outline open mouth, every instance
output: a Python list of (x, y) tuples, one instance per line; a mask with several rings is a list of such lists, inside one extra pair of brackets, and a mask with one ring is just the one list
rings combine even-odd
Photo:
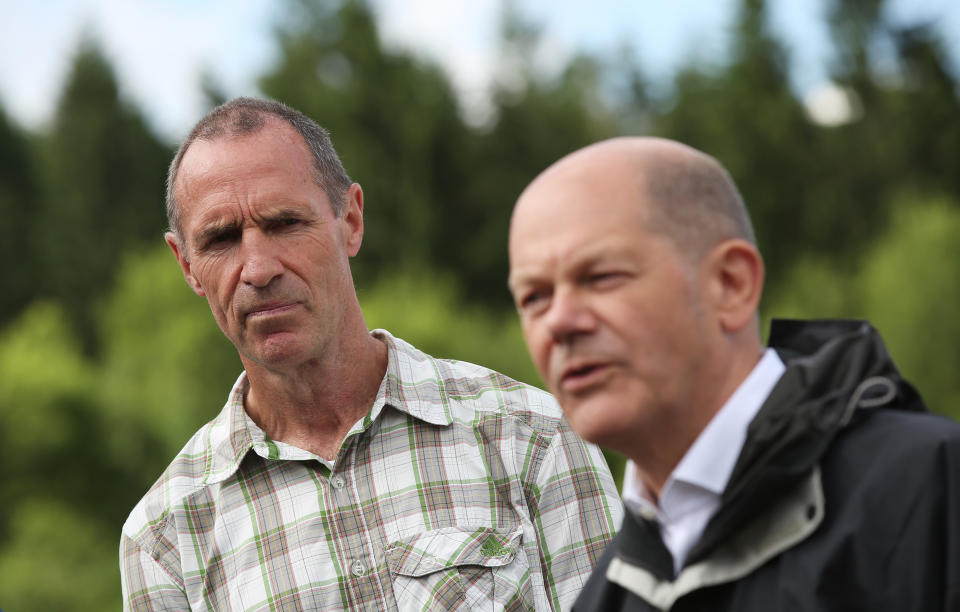
[(565, 378), (574, 377), (584, 376), (595, 370), (599, 369), (601, 366), (597, 364), (590, 364), (588, 365), (572, 369), (566, 373)]
[(599, 382), (607, 369), (607, 364), (601, 363), (591, 363), (571, 368), (565, 371), (561, 380), (561, 386), (563, 390), (570, 392), (576, 392), (587, 388)]

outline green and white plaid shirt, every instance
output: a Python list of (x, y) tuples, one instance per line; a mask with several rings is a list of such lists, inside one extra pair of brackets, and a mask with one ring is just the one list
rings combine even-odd
[(622, 517), (621, 502), (601, 452), (575, 437), (550, 394), (469, 363), (435, 359), (381, 330), (372, 332), (389, 346), (387, 371), (369, 415), (354, 425), (333, 462), (267, 437), (242, 409), (247, 380), (241, 375), (220, 415), (197, 432), (132, 512), (123, 528), (120, 552), (124, 607), (134, 610), (304, 610), (569, 609)]

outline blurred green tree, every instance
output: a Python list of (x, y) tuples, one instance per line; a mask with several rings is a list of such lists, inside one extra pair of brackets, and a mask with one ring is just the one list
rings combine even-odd
[(537, 44), (537, 33), (508, 10), (504, 23), (504, 63), (514, 71), (495, 88), (491, 124), (477, 129), (464, 121), (448, 77), (434, 64), (382, 44), (370, 6), (361, 0), (347, 0), (335, 8), (303, 0), (295, 0), (278, 33), (282, 59), (261, 81), (264, 93), (299, 108), (329, 129), (346, 167), (364, 188), (367, 211), (365, 245), (353, 268), (361, 286), (398, 264), (439, 268), (457, 276), (462, 290), (471, 300), (501, 308), (510, 305), (506, 287), (506, 237), (510, 211), (519, 192), (533, 176), (564, 153), (616, 132), (611, 110), (598, 103), (598, 66), (588, 57), (578, 57), (558, 76), (540, 77), (528, 58)]
[(960, 186), (955, 169), (960, 161), (960, 108), (958, 98), (960, 83), (950, 69), (937, 30), (930, 24), (891, 24), (883, 0), (857, 0), (828, 3), (828, 22), (836, 55), (830, 69), (832, 81), (843, 91), (850, 109), (848, 121), (832, 128), (819, 128), (810, 156), (816, 160), (804, 180), (808, 187), (801, 205), (811, 210), (810, 222), (798, 227), (795, 235), (805, 243), (796, 252), (831, 254), (835, 265), (849, 268), (858, 262), (857, 254), (869, 246), (890, 222), (891, 209), (902, 204), (895, 196), (906, 189), (929, 194), (945, 194), (960, 202)]
[[(204, 299), (194, 294), (187, 285), (173, 255), (165, 245), (158, 244), (151, 249), (127, 254), (120, 267), (115, 287), (103, 302), (98, 321), (99, 343), (102, 347), (97, 396), (105, 417), (118, 428), (150, 431), (160, 448), (143, 448), (137, 439), (118, 436), (110, 441), (111, 452), (127, 461), (143, 467), (142, 473), (152, 481), (200, 426), (217, 415), (242, 368), (235, 350), (217, 326)], [(131, 508), (145, 487), (130, 498)]]
[(857, 259), (853, 266), (837, 267), (829, 260), (809, 255), (794, 262), (778, 290), (769, 296), (764, 307), (765, 317), (813, 318), (820, 317), (848, 317), (869, 319), (882, 334), (890, 352), (904, 376), (918, 388), (932, 410), (960, 419), (960, 381), (956, 376), (960, 363), (960, 353), (956, 348), (960, 335), (960, 320), (954, 315), (960, 300), (960, 243), (956, 240), (960, 227), (960, 206), (946, 198), (929, 198), (901, 194), (896, 197), (890, 224)]
[(492, 95), (492, 121), (480, 129), (473, 171), (460, 187), (461, 195), (456, 206), (445, 206), (435, 211), (443, 227), (456, 229), (445, 236), (451, 272), (460, 277), (468, 295), (498, 307), (509, 307), (511, 303), (505, 280), (508, 272), (507, 241), (510, 214), (517, 198), (528, 183), (554, 161), (578, 148), (616, 134), (613, 103), (601, 94), (601, 64), (587, 54), (574, 57), (556, 74), (543, 74), (535, 62), (541, 41), (538, 29), (525, 21), (508, 4), (503, 16), (499, 66), (503, 67), (494, 84)]
[(94, 302), (110, 287), (122, 253), (142, 246), (146, 238), (159, 236), (165, 226), (163, 203), (165, 168), (170, 156), (170, 150), (152, 134), (138, 111), (122, 99), (115, 76), (105, 57), (91, 38), (85, 38), (80, 44), (49, 130), (40, 141), (40, 171), (42, 199), (30, 225), (41, 273), (35, 280), (41, 285), (39, 294), (69, 305), (68, 311), (87, 349), (93, 348)]
[(430, 270), (410, 268), (386, 275), (377, 283), (359, 292), (359, 296), (367, 324), (372, 328), (384, 328), (435, 357), (468, 361), (494, 369), (519, 380), (542, 385), (526, 350), (517, 317), (511, 312), (493, 311), (464, 301), (464, 294), (457, 285), (454, 277)]
[(772, 284), (777, 284), (778, 272), (798, 250), (809, 248), (816, 250), (826, 242), (824, 232), (842, 231), (809, 206), (806, 195), (816, 182), (812, 180), (817, 160), (811, 153), (816, 130), (805, 118), (802, 107), (790, 88), (788, 55), (782, 43), (769, 32), (766, 0), (744, 0), (740, 6), (728, 64), (702, 66), (695, 64), (682, 69), (675, 79), (671, 104), (654, 119), (652, 130), (658, 135), (675, 139), (712, 154), (724, 164), (736, 181), (751, 212)]
[(12, 508), (11, 539), (0, 546), (0, 589), (5, 609), (23, 611), (75, 610), (80, 611), (117, 610), (121, 608), (117, 554), (117, 530), (115, 525), (96, 520), (80, 512), (68, 501), (47, 499), (22, 499)]
[(0, 480), (0, 590), (5, 608), (20, 610), (86, 610), (115, 609), (119, 606), (117, 553), (117, 531), (143, 478), (130, 463), (108, 451), (111, 437), (118, 434), (136, 437), (128, 442), (143, 445), (144, 454), (157, 449), (143, 430), (118, 432), (96, 403), (97, 366), (84, 356), (62, 308), (56, 304), (39, 302), (28, 308), (0, 336), (0, 440), (0, 461), (8, 476)]
[(399, 262), (443, 261), (435, 246), (439, 235), (457, 230), (437, 224), (435, 212), (449, 206), (456, 209), (465, 173), (469, 170), (467, 159), (470, 135), (458, 116), (457, 102), (447, 78), (437, 66), (405, 52), (383, 47), (370, 7), (362, 0), (347, 0), (332, 10), (328, 4), (300, 0), (288, 2), (290, 11), (278, 31), (281, 58), (276, 67), (260, 79), (264, 94), (296, 107), (328, 128), (346, 169), (364, 188), (366, 215), (364, 247), (353, 268), (360, 285), (375, 279), (380, 270)]
[(960, 302), (960, 211), (957, 202), (945, 198), (922, 199), (899, 196), (895, 201), (891, 223), (885, 234), (866, 250), (858, 286), (862, 299), (862, 310), (883, 334), (890, 350), (905, 377), (914, 383), (927, 400), (930, 409), (960, 419), (960, 342), (960, 318), (956, 315)]
[(13, 318), (35, 296), (40, 275), (33, 246), (29, 238), (31, 225), (38, 205), (39, 196), (36, 181), (36, 169), (27, 135), (11, 122), (5, 111), (0, 107), (0, 221), (0, 261), (18, 263), (14, 266), (9, 266), (3, 276), (4, 286), (0, 294), (0, 324)]

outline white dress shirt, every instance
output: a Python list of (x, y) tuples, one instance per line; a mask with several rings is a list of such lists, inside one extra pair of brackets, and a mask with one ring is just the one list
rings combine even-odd
[(701, 536), (709, 520), (720, 506), (721, 497), (745, 442), (747, 428), (785, 370), (785, 366), (774, 350), (768, 348), (759, 362), (703, 430), (671, 473), (663, 487), (657, 504), (643, 483), (636, 465), (631, 461), (627, 461), (623, 489), (623, 500), (627, 509), (636, 514), (659, 522), (664, 543), (672, 555), (676, 573), (682, 567), (688, 553)]

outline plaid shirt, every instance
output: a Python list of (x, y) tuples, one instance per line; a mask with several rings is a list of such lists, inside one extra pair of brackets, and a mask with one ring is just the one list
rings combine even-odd
[(135, 610), (301, 610), (566, 609), (571, 605), (621, 519), (621, 504), (602, 454), (573, 435), (551, 395), (473, 364), (431, 358), (381, 329), (373, 333), (388, 345), (388, 367), (370, 414), (352, 427), (333, 462), (267, 437), (242, 409), (247, 377), (241, 375), (220, 415), (197, 432), (133, 511), (123, 527), (120, 551), (124, 607)]

